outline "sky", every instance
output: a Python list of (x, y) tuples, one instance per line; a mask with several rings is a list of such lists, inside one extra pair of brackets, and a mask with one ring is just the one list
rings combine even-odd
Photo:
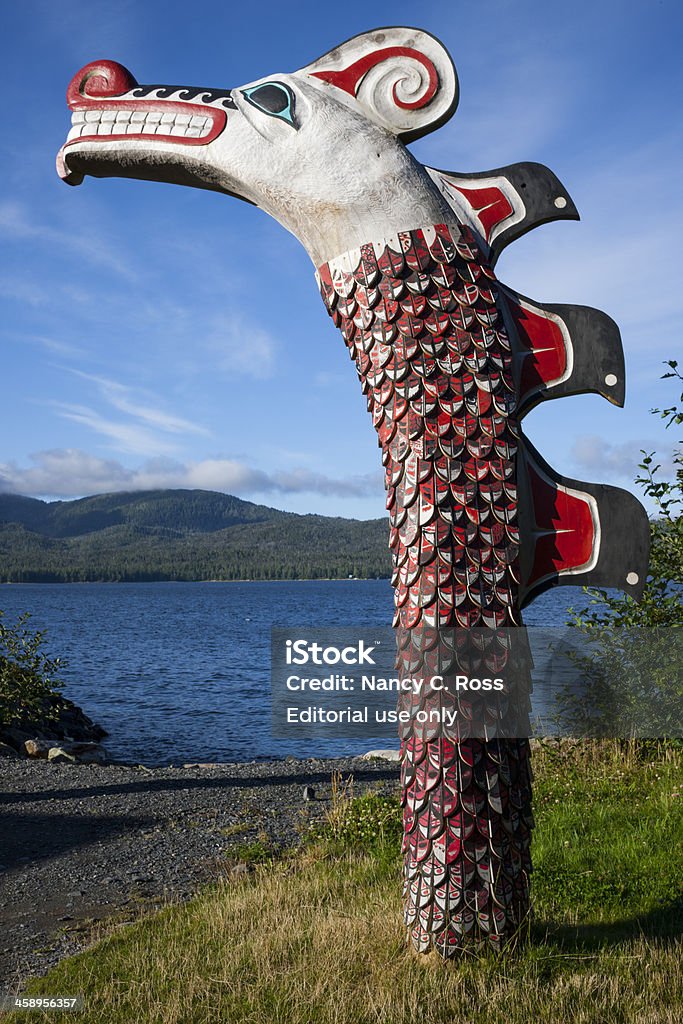
[(159, 487), (207, 487), (286, 510), (365, 518), (383, 515), (384, 501), (380, 454), (353, 366), (317, 292), (309, 257), (296, 239), (255, 207), (215, 193), (150, 182), (89, 178), (77, 189), (62, 184), (53, 165), (71, 123), (63, 94), (74, 72), (93, 59), (110, 58), (127, 65), (139, 82), (231, 87), (304, 66), (350, 36), (382, 25), (416, 25), (440, 37), (454, 58), (460, 81), (460, 108), (447, 124), (410, 147), (419, 161), (444, 169), (476, 172), (527, 159), (552, 167), (579, 208), (582, 220), (543, 226), (508, 247), (496, 267), (500, 280), (538, 301), (590, 304), (607, 311), (621, 326), (627, 366), (627, 403), (622, 411), (595, 395), (543, 403), (524, 420), (527, 434), (554, 469), (576, 478), (633, 488), (641, 449), (659, 451), (666, 470), (675, 437), (650, 410), (675, 399), (675, 388), (660, 379), (664, 360), (681, 355), (681, 103), (683, 7), (675, 0), (578, 0), (572, 5), (533, 0), (346, 3), (187, 4), (171, 0), (70, 0), (69, 4), (26, 0), (3, 7), (2, 60), (4, 89), (0, 204), (2, 399), (0, 410), (0, 490), (53, 499)]

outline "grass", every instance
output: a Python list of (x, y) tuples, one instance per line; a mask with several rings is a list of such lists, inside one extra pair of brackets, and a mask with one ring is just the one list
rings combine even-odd
[[(77, 1019), (83, 1024), (314, 1024), (541, 1024), (679, 1024), (683, 1016), (682, 870), (683, 845), (683, 760), (680, 749), (584, 744), (557, 750), (540, 750), (535, 756), (534, 920), (529, 941), (497, 958), (487, 953), (447, 965), (432, 956), (418, 957), (406, 948), (400, 920), (399, 814), (396, 802), (375, 794), (354, 800), (339, 778), (328, 826), (315, 829), (297, 853), (274, 859), (252, 849), (249, 873), (223, 879), (189, 904), (171, 907), (106, 935), (96, 946), (66, 961), (27, 988), (31, 994), (84, 994), (85, 1010)], [(7, 1016), (7, 1021), (54, 1020), (50, 1015), (32, 1012)]]

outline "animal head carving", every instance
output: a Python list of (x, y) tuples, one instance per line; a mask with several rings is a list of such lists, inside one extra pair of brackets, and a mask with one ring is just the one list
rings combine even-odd
[[(624, 403), (624, 365), (618, 326), (603, 313), (586, 307), (538, 303), (496, 283), (494, 291), (477, 280), (494, 280), (493, 265), (503, 246), (545, 221), (579, 217), (573, 203), (554, 173), (532, 162), (467, 175), (424, 167), (404, 145), (439, 127), (454, 113), (459, 83), (450, 57), (438, 39), (416, 28), (382, 28), (355, 37), (296, 72), (270, 75), (232, 90), (139, 84), (122, 65), (107, 60), (90, 63), (75, 75), (66, 93), (74, 124), (57, 158), (59, 174), (69, 183), (78, 185), (85, 175), (130, 177), (185, 184), (237, 196), (262, 208), (299, 237), (320, 271), (319, 279), (330, 310), (352, 348), (357, 331), (365, 335), (357, 365), (364, 380), (369, 366), (378, 391), (376, 423), (392, 438), (399, 422), (381, 427), (387, 410), (409, 408), (407, 450), (454, 459), (464, 444), (478, 463), (467, 470), (478, 484), (488, 472), (482, 452), (503, 446), (482, 410), (493, 402), (501, 422), (524, 416), (540, 401), (587, 391), (597, 392), (616, 404)], [(518, 460), (505, 469), (518, 479), (522, 525), (520, 601), (557, 581), (617, 585), (637, 596), (645, 579), (648, 521), (632, 495), (559, 477), (524, 440)], [(478, 428), (475, 419), (457, 419), (474, 384), (486, 395), (478, 407), (486, 438), (474, 442), (466, 431)], [(406, 348), (424, 360), (407, 385), (408, 357), (397, 367), (391, 346), (404, 331)], [(440, 264), (462, 257), (458, 245), (482, 266), (444, 270)], [(514, 398), (489, 397), (502, 370), (509, 375), (505, 387)], [(447, 342), (455, 348), (446, 364), (433, 362)], [(506, 336), (499, 356), (494, 356), (498, 328)], [(427, 430), (425, 423), (439, 406), (441, 418)], [(436, 508), (425, 498), (424, 525)], [(495, 488), (507, 479), (494, 465)], [(510, 510), (491, 512), (502, 524)], [(430, 378), (421, 399), (421, 373)], [(443, 397), (454, 386), (458, 400)]]
[[(135, 177), (190, 185), (232, 194), (262, 207), (301, 239), (316, 262), (364, 241), (368, 231), (376, 238), (397, 226), (389, 222), (406, 202), (425, 206), (423, 220), (428, 221), (448, 209), (433, 183), (402, 145), (435, 129), (454, 113), (458, 97), (457, 75), (450, 57), (440, 42), (426, 32), (408, 28), (388, 28), (358, 35), (296, 73), (271, 75), (237, 88), (221, 90), (139, 85), (125, 67), (106, 59), (86, 65), (73, 78), (66, 93), (74, 125), (57, 159), (59, 173), (68, 183), (79, 184), (85, 175)], [(360, 226), (360, 236), (354, 237), (353, 225)]]

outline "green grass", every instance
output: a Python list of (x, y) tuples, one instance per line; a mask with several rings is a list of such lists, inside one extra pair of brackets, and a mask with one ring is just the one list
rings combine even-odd
[[(680, 749), (621, 751), (610, 745), (582, 744), (559, 752), (541, 751), (535, 757), (534, 919), (528, 941), (498, 957), (486, 953), (446, 965), (433, 955), (421, 958), (406, 948), (400, 917), (399, 815), (396, 803), (375, 794), (353, 802), (339, 785), (328, 827), (313, 834), (294, 855), (260, 861), (261, 851), (252, 851), (251, 872), (223, 880), (188, 904), (170, 908), (114, 931), (87, 951), (64, 962), (28, 988), (32, 994), (84, 994), (85, 1008), (78, 1021), (127, 1024), (455, 1024), (679, 1024), (683, 1017), (682, 917), (683, 769)], [(7, 1020), (53, 1020), (54, 1016), (24, 1012)]]

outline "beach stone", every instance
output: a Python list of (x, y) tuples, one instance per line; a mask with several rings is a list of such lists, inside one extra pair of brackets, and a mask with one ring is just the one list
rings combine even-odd
[(8, 744), (0, 742), (0, 758), (17, 759), (21, 759), (22, 757), (21, 753)]
[(3, 742), (10, 744), (18, 750), (23, 750), (25, 741), (32, 738), (32, 733), (14, 726), (6, 726), (0, 732), (0, 736)]
[[(96, 744), (88, 745), (89, 749), (77, 754), (78, 762), (82, 764), (97, 764), (101, 765), (106, 763), (108, 759), (108, 755), (106, 749), (100, 745)], [(69, 753), (76, 753), (70, 749)]]
[(62, 744), (63, 748), (69, 752), (78, 756), (94, 751), (103, 749), (100, 744), (94, 741), (72, 741), (67, 744)]
[(367, 760), (380, 759), (394, 762), (398, 762), (400, 759), (400, 750), (396, 749), (378, 749), (376, 750), (372, 750), (362, 755), (362, 759)]
[(24, 741), (24, 749), (27, 755), (31, 757), (44, 758), (48, 757), (50, 749), (55, 746), (54, 740), (49, 740), (35, 738)]
[(48, 751), (48, 760), (52, 763), (76, 763), (77, 760), (75, 756), (65, 751), (63, 748), (54, 746)]

